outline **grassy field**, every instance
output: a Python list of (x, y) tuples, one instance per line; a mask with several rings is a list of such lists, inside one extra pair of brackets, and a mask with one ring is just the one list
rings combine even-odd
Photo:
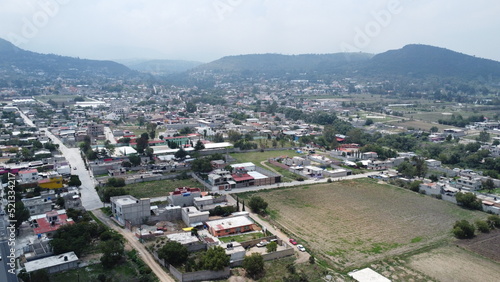
[(269, 203), (268, 208), (273, 215), (274, 223), (286, 230), (307, 248), (312, 250), (315, 255), (337, 269), (342, 270), (356, 268), (387, 257), (404, 254), (451, 238), (451, 228), (455, 221), (461, 219), (473, 220), (483, 217), (483, 213), (465, 210), (455, 205), (386, 184), (379, 184), (369, 179), (359, 179), (295, 188), (290, 188), (267, 191), (257, 193)]
[(255, 232), (253, 233), (247, 233), (240, 235), (231, 236), (225, 237), (219, 237), (220, 241), (226, 243), (234, 241), (239, 242), (243, 242), (255, 239), (264, 237), (264, 234), (260, 232)]
[[(145, 125), (140, 127), (136, 125), (121, 125), (119, 126), (112, 126), (112, 130), (119, 130), (123, 131), (127, 130), (132, 132), (138, 137), (140, 137), (143, 132), (144, 134), (147, 130)], [(158, 136), (158, 131), (156, 135)]]
[(447, 125), (443, 125), (435, 123), (431, 123), (423, 121), (419, 121), (411, 120), (412, 121), (399, 122), (387, 123), (396, 126), (401, 126), (406, 128), (411, 127), (418, 130), (418, 129), (426, 131), (429, 131), (432, 127), (436, 127), (441, 131), (444, 129), (451, 128), (455, 128), (455, 127)]
[(274, 158), (282, 156), (286, 156), (291, 157), (295, 156), (299, 156), (302, 155), (293, 150), (280, 150), (278, 151), (253, 152), (245, 153), (234, 153), (229, 155), (234, 158), (235, 158), (238, 163), (249, 162), (251, 162), (255, 164), (264, 168), (266, 168), (260, 165), (260, 161), (265, 161), (270, 158)]
[(165, 180), (136, 183), (127, 185), (124, 187), (127, 193), (137, 198), (147, 198), (167, 196), (169, 192), (174, 191), (175, 188), (182, 187), (193, 187), (204, 188), (200, 183), (193, 179), (188, 179), (186, 180)]
[(103, 273), (110, 280), (105, 280), (110, 282), (131, 281), (138, 281), (139, 275), (136, 269), (132, 263), (128, 261), (117, 266), (112, 269), (104, 269), (102, 264), (96, 264), (82, 268), (66, 271), (51, 275), (50, 280), (52, 282), (84, 281), (99, 281), (98, 276)]

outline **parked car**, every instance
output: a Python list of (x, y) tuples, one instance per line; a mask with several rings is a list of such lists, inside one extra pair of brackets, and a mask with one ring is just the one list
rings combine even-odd
[(307, 250), (302, 246), (304, 245), (299, 244), (298, 246), (297, 244), (297, 249), (302, 252), (305, 252)]
[(293, 245), (297, 245), (297, 243), (295, 239), (291, 238), (290, 237), (289, 242)]
[(263, 240), (255, 245), (258, 247), (263, 247), (267, 245), (268, 244), (270, 243), (266, 240)]

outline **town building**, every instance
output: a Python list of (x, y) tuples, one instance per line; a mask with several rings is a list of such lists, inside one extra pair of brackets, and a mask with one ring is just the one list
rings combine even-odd
[(217, 220), (209, 221), (205, 222), (211, 235), (217, 237), (223, 236), (242, 233), (256, 230), (256, 225), (251, 219), (246, 216), (237, 216), (233, 217), (230, 217)]
[(66, 210), (54, 210), (44, 214), (36, 215), (30, 217), (29, 220), (35, 234), (40, 236), (43, 235), (50, 236), (57, 230), (62, 226), (69, 224), (73, 224), (74, 222), (70, 217), (69, 219), (66, 213)]
[(203, 225), (203, 222), (206, 222), (209, 218), (209, 212), (207, 211), (200, 211), (193, 206), (189, 206), (187, 207), (183, 207), (181, 210), (181, 214), (183, 222), (188, 226), (193, 227)]
[(47, 199), (48, 198), (43, 198), (40, 196), (36, 196), (38, 197), (26, 198), (21, 199), (25, 207), (29, 210), (31, 216), (32, 215), (44, 214), (52, 210), (52, 201)]
[(170, 192), (168, 197), (167, 198), (169, 204), (171, 205), (184, 207), (187, 206), (192, 206), (193, 204), (193, 199), (201, 196), (202, 194), (200, 189), (198, 188), (180, 187), (175, 189), (173, 192)]
[(19, 182), (24, 183), (28, 183), (37, 182), (38, 178), (39, 178), (37, 169), (29, 169), (27, 170), (22, 170), (18, 172), (19, 180)]
[(79, 263), (79, 259), (73, 251), (65, 253), (40, 259), (32, 261), (27, 262), (23, 265), (25, 265), (26, 272), (30, 273), (39, 270), (44, 270), (50, 274), (77, 268)]
[(148, 220), (151, 214), (150, 202), (150, 198), (137, 199), (130, 195), (124, 195), (122, 196), (116, 196), (110, 198), (113, 217), (120, 223), (124, 225), (128, 224), (135, 225), (139, 225)]

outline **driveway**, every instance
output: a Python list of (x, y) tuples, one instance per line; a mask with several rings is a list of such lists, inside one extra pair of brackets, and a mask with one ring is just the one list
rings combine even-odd
[(133, 233), (127, 230), (117, 226), (109, 217), (102, 213), (100, 209), (92, 211), (95, 216), (105, 224), (123, 236), (138, 253), (143, 260), (153, 271), (160, 281), (165, 282), (175, 282), (176, 280), (171, 277), (156, 261), (143, 244), (140, 243)]
[[(261, 219), (258, 215), (252, 212), (248, 206), (245, 206), (245, 210), (249, 212), (250, 217), (264, 228), (274, 234), (282, 240), (288, 244), (289, 237), (284, 233), (278, 229), (276, 228), (266, 221)], [(296, 257), (296, 263), (301, 263), (306, 262), (309, 260), (310, 254), (307, 252), (301, 252), (294, 246), (290, 246), (294, 249)], [(236, 206), (236, 200), (231, 196), (233, 195), (228, 195), (227, 198), (228, 202), (231, 203), (235, 206)]]

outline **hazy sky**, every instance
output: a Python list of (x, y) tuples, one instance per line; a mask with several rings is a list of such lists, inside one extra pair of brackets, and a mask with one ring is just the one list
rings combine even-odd
[(0, 0), (0, 37), (8, 40), (22, 48), (41, 53), (52, 53), (90, 59), (119, 59), (146, 58), (195, 60), (206, 62), (228, 55), (259, 53), (299, 54), (304, 53), (332, 53), (344, 51), (358, 51), (378, 53), (413, 43), (427, 44), (446, 48), (468, 54), (500, 61), (500, 0), (325, 0), (88, 0)]

